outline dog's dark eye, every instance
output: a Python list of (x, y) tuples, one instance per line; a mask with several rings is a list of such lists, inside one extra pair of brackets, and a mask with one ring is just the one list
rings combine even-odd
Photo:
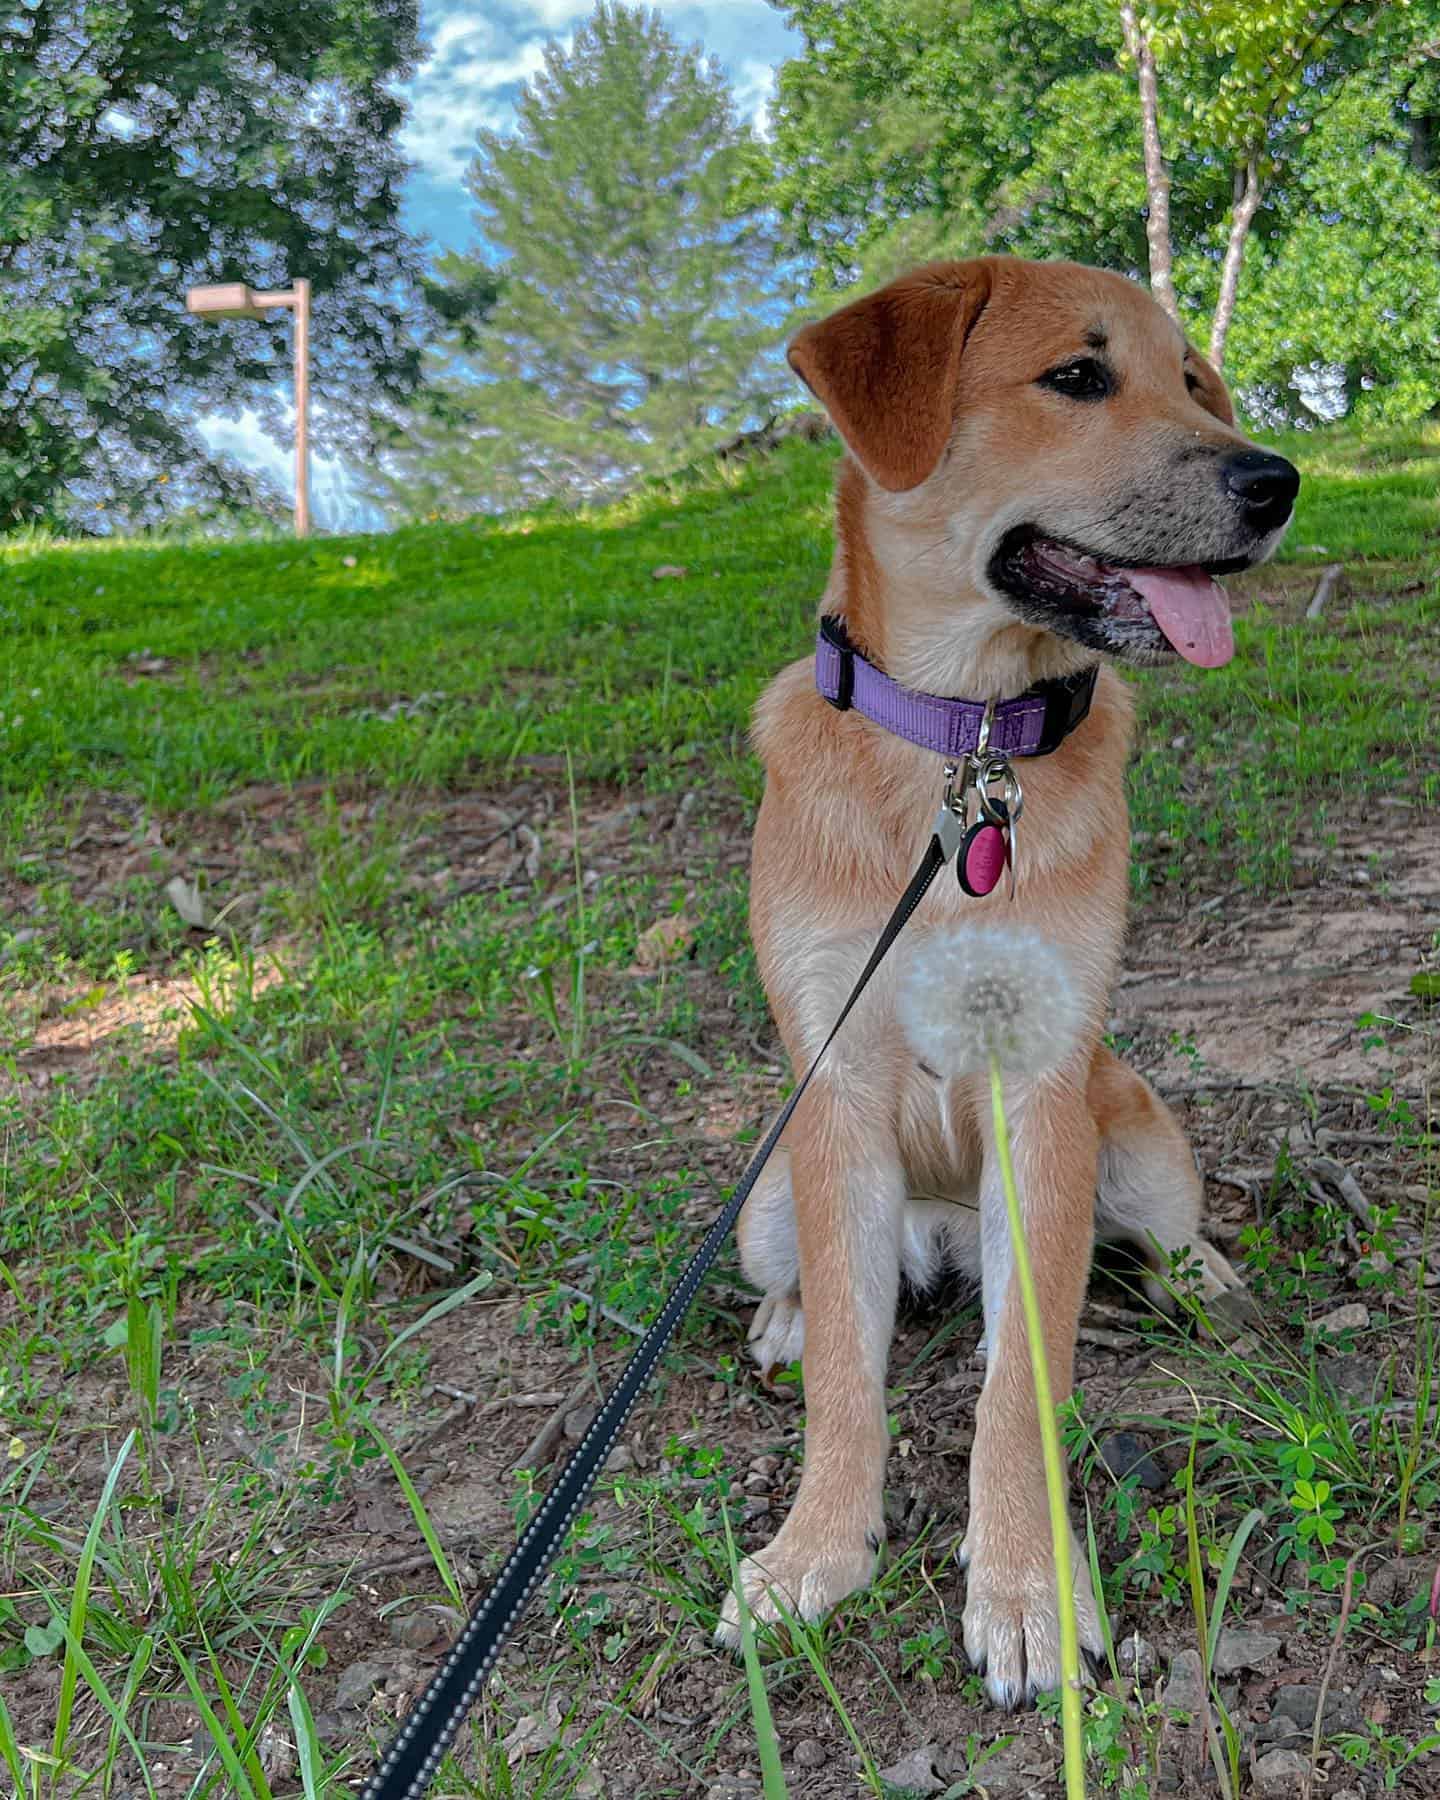
[(1113, 383), (1109, 370), (1103, 364), (1092, 358), (1081, 358), (1057, 367), (1040, 378), (1040, 384), (1068, 397), (1081, 400), (1100, 400), (1112, 393)]

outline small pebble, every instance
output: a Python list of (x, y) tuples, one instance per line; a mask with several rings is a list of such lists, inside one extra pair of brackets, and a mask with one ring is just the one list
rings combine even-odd
[(1221, 1630), (1217, 1641), (1213, 1667), (1218, 1675), (1229, 1675), (1245, 1670), (1259, 1670), (1280, 1652), (1281, 1638), (1263, 1633), (1237, 1630), (1226, 1627)]
[(1207, 1701), (1202, 1663), (1198, 1650), (1187, 1649), (1178, 1653), (1172, 1660), (1169, 1676), (1162, 1695), (1162, 1704), (1169, 1711), (1179, 1711), (1193, 1716), (1199, 1714)]
[(1117, 1432), (1106, 1437), (1100, 1444), (1100, 1454), (1108, 1469), (1120, 1480), (1132, 1475), (1141, 1487), (1149, 1491), (1158, 1491), (1168, 1485), (1168, 1477), (1156, 1462), (1143, 1441), (1130, 1432)]
[(454, 1641), (465, 1621), (454, 1608), (435, 1606), (422, 1608), (414, 1612), (392, 1617), (389, 1622), (390, 1635), (395, 1642), (406, 1648), (417, 1650), (445, 1647)]
[(1313, 1322), (1309, 1328), (1312, 1333), (1337, 1336), (1346, 1331), (1362, 1331), (1369, 1327), (1370, 1316), (1366, 1306), (1358, 1302), (1346, 1305)]
[(1259, 1796), (1273, 1796), (1277, 1800), (1282, 1796), (1287, 1800), (1303, 1791), (1303, 1783), (1310, 1770), (1310, 1758), (1297, 1751), (1282, 1748), (1269, 1751), (1255, 1762), (1253, 1772), (1254, 1792)]
[(797, 1766), (809, 1769), (817, 1769), (825, 1766), (828, 1760), (828, 1753), (820, 1742), (814, 1739), (805, 1739), (796, 1745), (792, 1759)]
[(569, 1440), (576, 1441), (583, 1437), (594, 1417), (597, 1409), (591, 1405), (574, 1408), (564, 1416), (563, 1427), (564, 1436)]
[(362, 1661), (350, 1665), (339, 1676), (332, 1705), (338, 1712), (365, 1707), (375, 1691), (383, 1685), (386, 1671), (381, 1664)]
[(1156, 1666), (1156, 1654), (1150, 1642), (1142, 1637), (1137, 1631), (1122, 1639), (1117, 1647), (1117, 1661), (1121, 1672), (1138, 1680), (1144, 1680), (1153, 1673)]

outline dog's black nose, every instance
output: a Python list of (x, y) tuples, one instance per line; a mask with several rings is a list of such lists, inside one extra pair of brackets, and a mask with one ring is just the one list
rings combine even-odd
[(1230, 454), (1222, 464), (1222, 475), (1226, 488), (1243, 506), (1248, 523), (1260, 531), (1270, 531), (1282, 525), (1289, 518), (1300, 483), (1299, 471), (1287, 460), (1271, 452), (1249, 449)]

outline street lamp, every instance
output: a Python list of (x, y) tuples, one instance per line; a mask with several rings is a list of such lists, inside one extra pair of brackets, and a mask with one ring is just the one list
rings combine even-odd
[(288, 291), (256, 292), (243, 282), (193, 287), (186, 292), (186, 310), (200, 317), (214, 319), (260, 319), (273, 309), (289, 309), (294, 316), (293, 344), (296, 427), (294, 526), (296, 537), (308, 536), (310, 528), (308, 436), (310, 283), (307, 279), (297, 279)]

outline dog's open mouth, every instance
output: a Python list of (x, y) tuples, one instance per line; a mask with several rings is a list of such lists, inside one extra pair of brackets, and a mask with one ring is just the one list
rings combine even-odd
[(1168, 648), (1199, 667), (1215, 668), (1227, 663), (1235, 654), (1229, 597), (1214, 576), (1247, 566), (1244, 557), (1222, 563), (1168, 567), (1117, 565), (1027, 527), (1006, 534), (991, 563), (991, 578), (1030, 617), (1038, 617), (1067, 635), (1137, 661), (1163, 661)]

